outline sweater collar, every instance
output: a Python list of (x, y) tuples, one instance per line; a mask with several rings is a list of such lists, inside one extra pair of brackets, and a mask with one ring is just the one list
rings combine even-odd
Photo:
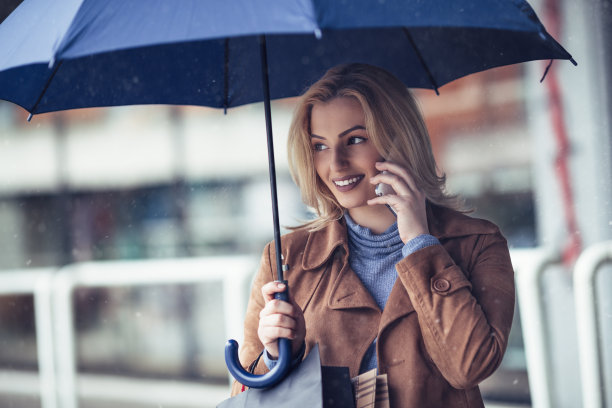
[(355, 250), (367, 257), (383, 257), (401, 250), (403, 244), (398, 232), (397, 222), (393, 223), (388, 229), (380, 234), (373, 233), (369, 228), (359, 225), (352, 219), (347, 212), (344, 216), (346, 222), (349, 246), (351, 250), (350, 254), (353, 255)]

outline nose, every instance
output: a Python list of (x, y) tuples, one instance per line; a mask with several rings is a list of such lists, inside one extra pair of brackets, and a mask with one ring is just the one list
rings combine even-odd
[(346, 153), (343, 148), (336, 148), (332, 150), (332, 154), (330, 166), (332, 170), (336, 171), (344, 168), (348, 166), (348, 161)]

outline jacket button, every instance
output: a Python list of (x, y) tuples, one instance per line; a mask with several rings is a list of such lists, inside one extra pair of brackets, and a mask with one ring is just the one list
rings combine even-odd
[(445, 292), (449, 290), (450, 288), (450, 283), (448, 280), (444, 279), (438, 279), (434, 281), (433, 286), (434, 289), (439, 292)]

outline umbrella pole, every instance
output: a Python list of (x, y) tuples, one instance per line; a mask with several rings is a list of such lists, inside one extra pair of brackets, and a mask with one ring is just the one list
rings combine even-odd
[(276, 180), (276, 171), (274, 155), (273, 139), (271, 115), (271, 109), (268, 68), (267, 59), (267, 49), (265, 35), (259, 37), (262, 74), (262, 81), (264, 97), (264, 106), (266, 126), (268, 157), (270, 184), (273, 218), (274, 236), (277, 270), (277, 281), (284, 281), (283, 273), (286, 267), (282, 262), (282, 256), (280, 227), (278, 209), (277, 189)]
[[(272, 202), (277, 273), (277, 281), (285, 282), (285, 291), (275, 294), (276, 299), (288, 301), (288, 286), (284, 279), (283, 273), (289, 267), (282, 264), (282, 257), (276, 183), (276, 176), (272, 132), (271, 114), (266, 45), (265, 36), (259, 36), (262, 71), (262, 82), (264, 94), (264, 103), (267, 137), (270, 182)], [(291, 367), (291, 357), (292, 343), (288, 338), (278, 338), (279, 355), (276, 366), (264, 375), (256, 375), (248, 372), (241, 366), (238, 354), (238, 343), (234, 340), (229, 340), (225, 347), (225, 360), (229, 371), (238, 382), (251, 388), (266, 388), (275, 385), (285, 377)]]

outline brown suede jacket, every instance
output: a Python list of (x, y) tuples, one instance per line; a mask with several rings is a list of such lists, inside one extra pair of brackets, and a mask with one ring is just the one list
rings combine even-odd
[[(388, 376), (391, 407), (484, 407), (477, 384), (493, 373), (500, 363), (504, 354), (513, 316), (515, 296), (513, 271), (506, 241), (497, 227), (488, 221), (472, 218), (447, 208), (430, 205), (427, 211), (430, 233), (442, 243), (422, 249), (406, 257), (396, 265), (398, 278), (382, 311), (349, 265), (347, 235), (344, 220), (329, 223), (325, 228), (314, 232), (299, 230), (283, 236), (282, 246), (284, 258), (291, 268), (285, 274), (291, 294), (304, 313), (306, 324), (306, 353), (318, 342), (323, 365), (349, 367), (351, 376), (356, 376), (365, 352), (377, 337), (378, 371)], [(260, 289), (262, 285), (276, 278), (274, 244), (268, 244), (264, 251), (260, 268), (253, 285), (245, 322), (245, 339), (240, 351), (240, 359), (246, 369), (264, 349), (257, 336), (259, 312), (264, 305)], [(254, 373), (264, 373), (267, 369), (261, 358)], [(240, 392), (240, 384), (234, 383), (232, 394)]]

